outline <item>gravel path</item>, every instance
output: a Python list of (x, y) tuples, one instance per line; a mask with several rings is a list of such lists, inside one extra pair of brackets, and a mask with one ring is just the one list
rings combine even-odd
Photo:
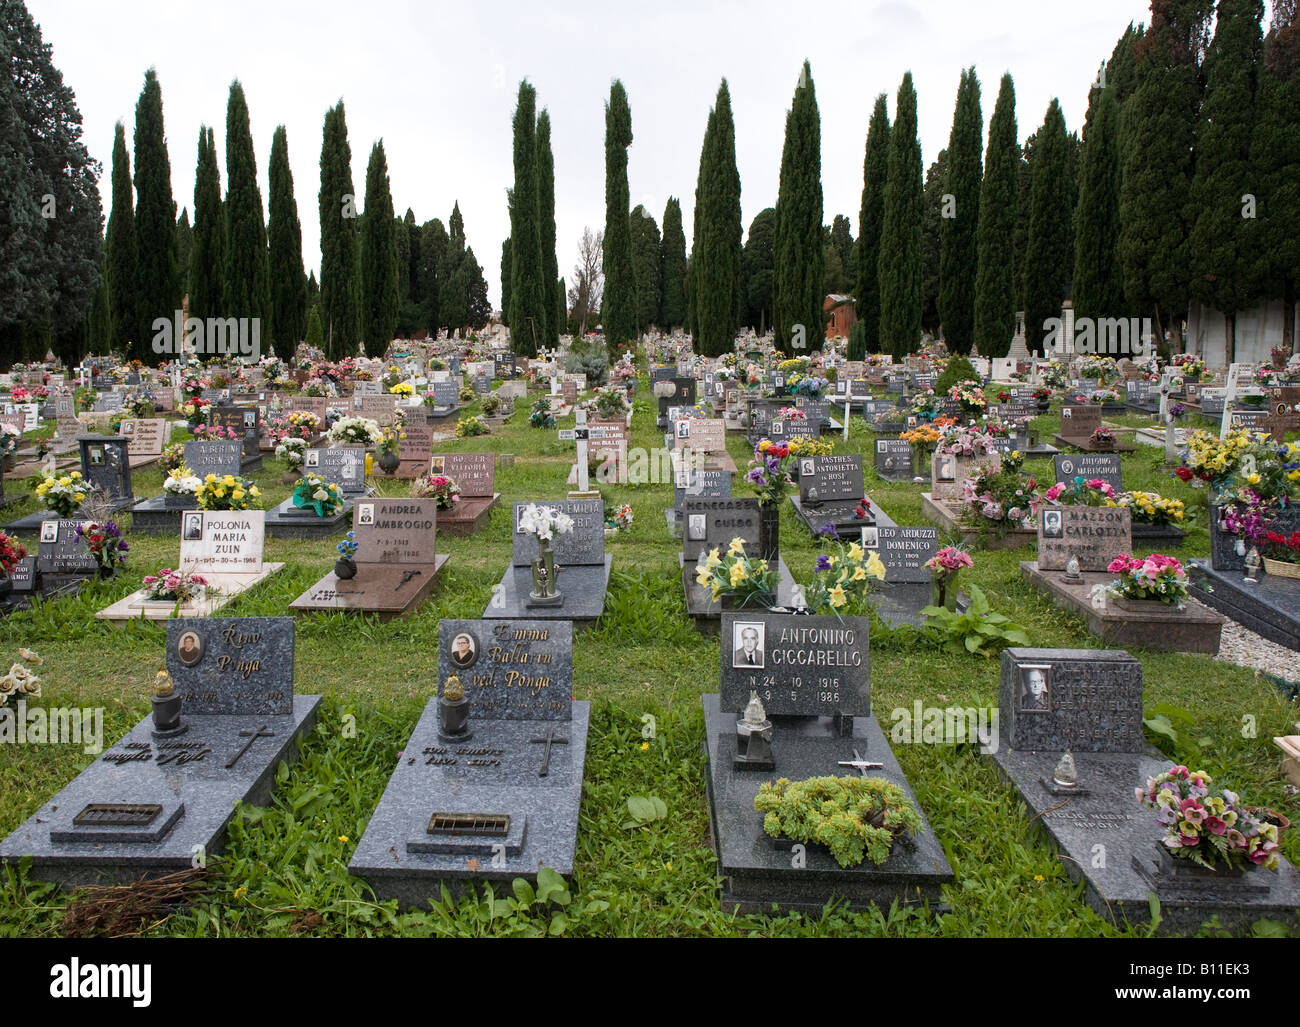
[(1300, 653), (1264, 638), (1229, 618), (1222, 628), (1220, 649), (1216, 659), (1250, 669), (1265, 671), (1292, 682), (1300, 682)]

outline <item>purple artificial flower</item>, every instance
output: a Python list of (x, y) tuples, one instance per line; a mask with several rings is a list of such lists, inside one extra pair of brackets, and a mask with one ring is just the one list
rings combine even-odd
[(815, 570), (817, 572), (829, 571), (831, 568), (831, 564), (829, 558), (826, 554), (820, 554), (817, 560)]

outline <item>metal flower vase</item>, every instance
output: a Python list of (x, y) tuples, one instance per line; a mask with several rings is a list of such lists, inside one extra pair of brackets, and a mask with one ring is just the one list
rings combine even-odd
[(531, 563), (533, 586), (526, 603), (528, 607), (555, 607), (563, 604), (563, 596), (556, 587), (557, 572), (555, 562), (555, 556), (549, 541), (538, 538), (539, 554)]

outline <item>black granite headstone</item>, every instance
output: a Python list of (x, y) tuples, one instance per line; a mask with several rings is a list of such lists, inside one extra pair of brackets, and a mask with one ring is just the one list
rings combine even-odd
[(572, 623), (568, 621), (502, 620), (442, 620), (439, 625), (438, 690), (440, 696), (450, 675), (458, 676), (470, 705), (470, 719), (517, 720), (570, 720), (573, 688), (572, 644)]
[(183, 696), (182, 715), (285, 715), (293, 713), (294, 679), (294, 619), (281, 618), (194, 618), (174, 619), (167, 621), (166, 667), (172, 678), (176, 694)]
[(1142, 667), (1138, 660), (1122, 650), (1068, 650), (1009, 648), (1002, 653), (999, 698), (1001, 731), (1004, 742), (1013, 750), (1095, 752), (1141, 752), (1143, 748)]

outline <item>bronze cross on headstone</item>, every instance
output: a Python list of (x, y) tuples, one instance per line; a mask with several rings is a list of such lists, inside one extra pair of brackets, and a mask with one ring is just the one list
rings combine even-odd
[(856, 749), (853, 750), (853, 760), (849, 761), (839, 761), (838, 766), (852, 767), (856, 768), (859, 772), (861, 776), (865, 777), (867, 768), (878, 768), (883, 767), (883, 763), (866, 762)]
[(274, 737), (275, 732), (269, 731), (264, 724), (256, 730), (243, 730), (239, 732), (240, 737), (247, 737), (248, 741), (239, 750), (225, 765), (226, 769), (231, 769), (248, 750), (259, 737)]
[(542, 763), (538, 773), (539, 778), (548, 776), (552, 744), (568, 744), (568, 739), (555, 736), (555, 729), (551, 726), (546, 737), (529, 739), (531, 743), (545, 744), (545, 748)]

